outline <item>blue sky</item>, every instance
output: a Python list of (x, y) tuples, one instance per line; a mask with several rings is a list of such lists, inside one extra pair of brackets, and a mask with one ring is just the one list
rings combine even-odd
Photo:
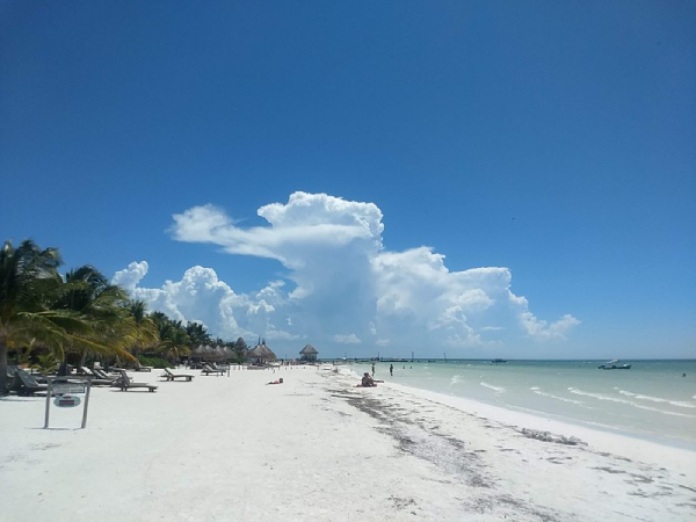
[(61, 249), (66, 269), (90, 263), (169, 316), (203, 322), (213, 334), (227, 339), (264, 337), (280, 356), (292, 355), (309, 342), (324, 356), (360, 355), (454, 357), (584, 358), (695, 357), (696, 345), (696, 4), (685, 2), (505, 2), (103, 2), (0, 1), (0, 235), (17, 243), (26, 238)]

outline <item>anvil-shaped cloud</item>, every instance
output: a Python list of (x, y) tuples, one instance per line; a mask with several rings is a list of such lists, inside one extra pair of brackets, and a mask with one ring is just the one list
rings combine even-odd
[(502, 267), (474, 268), (462, 271), (449, 271), (442, 255), (423, 245), (399, 253), (385, 249), (382, 242), (382, 213), (376, 204), (348, 201), (330, 195), (294, 192), (286, 204), (274, 203), (261, 207), (257, 214), (268, 222), (268, 226), (241, 228), (221, 209), (210, 205), (194, 207), (174, 216), (171, 234), (178, 241), (207, 243), (222, 247), (227, 253), (276, 259), (287, 269), (286, 281), (270, 281), (266, 287), (250, 294), (237, 294), (209, 268), (191, 267), (178, 282), (167, 281), (161, 288), (149, 289), (137, 286), (148, 270), (147, 262), (133, 263), (115, 275), (114, 281), (128, 289), (134, 297), (145, 300), (152, 309), (160, 310), (177, 319), (201, 321), (213, 335), (232, 340), (241, 335), (253, 341), (260, 335), (281, 348), (299, 347), (305, 340), (323, 348), (323, 354), (341, 355), (348, 350), (357, 355), (371, 355), (379, 351), (405, 355), (416, 349), (421, 357), (440, 353), (445, 346), (454, 357), (486, 353), (487, 346), (499, 351), (501, 346), (534, 340), (562, 340), (579, 321), (568, 314), (554, 322), (539, 320), (529, 309), (527, 298), (512, 294), (510, 270)]

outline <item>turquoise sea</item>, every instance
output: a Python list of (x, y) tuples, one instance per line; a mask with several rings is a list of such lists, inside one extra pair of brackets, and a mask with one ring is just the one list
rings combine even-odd
[[(597, 367), (606, 361), (511, 361), (504, 363), (476, 360), (420, 361), (406, 362), (376, 362), (375, 377), (408, 386), (467, 398), (510, 409), (649, 440), (672, 446), (696, 450), (696, 360), (621, 360), (632, 365), (630, 370), (602, 370)], [(347, 363), (358, 376), (371, 369), (371, 363)], [(389, 375), (389, 365), (394, 364), (394, 376)]]

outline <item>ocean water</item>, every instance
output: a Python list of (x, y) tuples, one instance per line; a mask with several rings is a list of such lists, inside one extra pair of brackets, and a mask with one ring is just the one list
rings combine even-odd
[[(506, 363), (466, 360), (426, 362), (417, 360), (412, 362), (377, 362), (375, 378), (423, 389), (467, 398), (513, 410), (522, 411), (549, 418), (640, 438), (672, 446), (696, 450), (696, 360), (652, 360), (620, 361), (633, 364), (631, 370), (599, 370), (598, 365), (607, 361), (510, 361)], [(371, 370), (371, 363), (349, 363), (349, 367), (358, 375)], [(394, 364), (394, 376), (389, 375), (389, 364)]]

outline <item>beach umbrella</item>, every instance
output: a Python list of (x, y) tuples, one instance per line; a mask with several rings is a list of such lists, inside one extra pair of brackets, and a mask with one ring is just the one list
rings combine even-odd
[(215, 348), (209, 345), (205, 345), (201, 344), (193, 350), (192, 354), (199, 360), (208, 361), (214, 360), (218, 358), (218, 353)]
[(206, 345), (205, 347), (206, 355), (206, 360), (210, 361), (214, 361), (217, 360), (218, 354), (216, 347), (214, 347), (210, 345)]
[(222, 353), (224, 360), (228, 361), (228, 362), (234, 358), (234, 353), (229, 347), (225, 346), (221, 347)]
[(191, 351), (191, 358), (195, 360), (202, 360), (204, 356), (205, 350), (204, 352), (204, 347), (203, 345), (199, 345)]
[(227, 357), (227, 351), (225, 347), (221, 346), (218, 346), (214, 348), (214, 356), (216, 360), (221, 361), (226, 359)]

